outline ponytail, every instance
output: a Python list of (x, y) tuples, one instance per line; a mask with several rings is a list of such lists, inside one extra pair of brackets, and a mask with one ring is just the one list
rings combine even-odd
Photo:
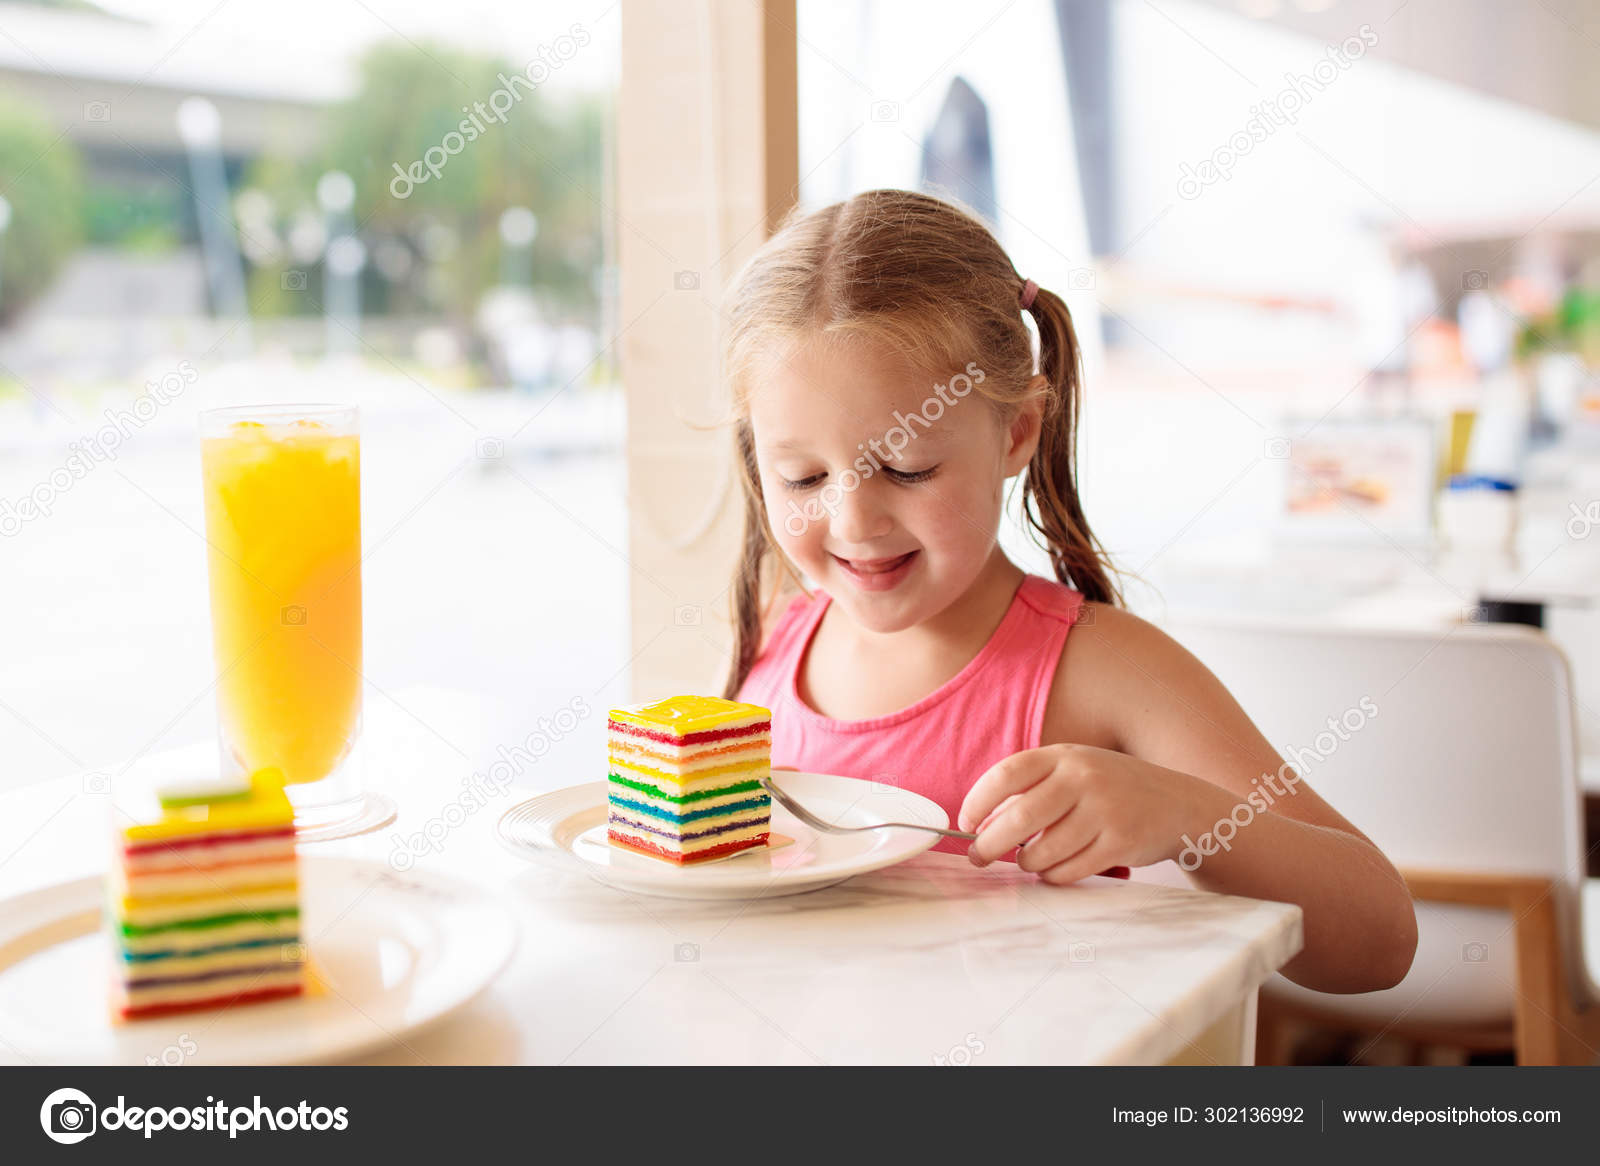
[(1038, 445), (1024, 479), (1023, 510), (1026, 521), (1043, 540), (1057, 579), (1081, 592), (1089, 600), (1113, 605), (1123, 602), (1108, 556), (1090, 530), (1078, 495), (1076, 461), (1077, 422), (1080, 403), (1081, 355), (1068, 307), (1055, 293), (1038, 288), (1028, 309), (1033, 314), (1039, 334), (1039, 370), (1048, 383)]

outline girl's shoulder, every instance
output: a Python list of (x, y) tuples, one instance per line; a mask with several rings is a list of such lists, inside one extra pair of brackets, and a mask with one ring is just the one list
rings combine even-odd
[(1136, 720), (1196, 707), (1218, 683), (1200, 662), (1155, 624), (1112, 604), (1084, 600), (1057, 664), (1044, 720), (1042, 743), (1071, 742), (1126, 751)]
[(1087, 609), (1087, 602), (1082, 593), (1067, 585), (1042, 575), (1028, 574), (1016, 592), (1015, 602), (1026, 605), (1036, 616), (1070, 625), (1075, 624)]

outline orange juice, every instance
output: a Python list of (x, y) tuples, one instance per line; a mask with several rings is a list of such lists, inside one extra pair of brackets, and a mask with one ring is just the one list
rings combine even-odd
[(202, 459), (219, 716), (224, 748), (248, 773), (275, 766), (288, 784), (319, 780), (334, 772), (355, 741), (360, 721), (362, 641), (359, 439), (354, 408), (312, 406), (210, 411), (203, 419)]

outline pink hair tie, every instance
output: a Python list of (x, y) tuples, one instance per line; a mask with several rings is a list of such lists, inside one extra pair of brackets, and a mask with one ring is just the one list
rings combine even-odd
[(1032, 306), (1039, 288), (1036, 282), (1028, 278), (1024, 283), (1019, 302), (1021, 311), (1028, 311)]

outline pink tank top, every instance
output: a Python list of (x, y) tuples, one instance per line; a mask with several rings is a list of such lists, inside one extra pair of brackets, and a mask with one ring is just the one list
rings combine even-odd
[[(1040, 746), (1044, 714), (1061, 652), (1084, 601), (1081, 593), (1055, 581), (1028, 574), (1021, 583), (1000, 625), (978, 654), (953, 678), (915, 704), (885, 716), (851, 721), (823, 717), (804, 702), (797, 691), (799, 667), (831, 599), (826, 593), (796, 597), (780, 618), (738, 697), (772, 710), (772, 763), (805, 771), (865, 779), (910, 789), (941, 805), (954, 828), (963, 797), (982, 774), (1006, 756)], [(934, 849), (964, 854), (970, 843), (946, 838)]]

